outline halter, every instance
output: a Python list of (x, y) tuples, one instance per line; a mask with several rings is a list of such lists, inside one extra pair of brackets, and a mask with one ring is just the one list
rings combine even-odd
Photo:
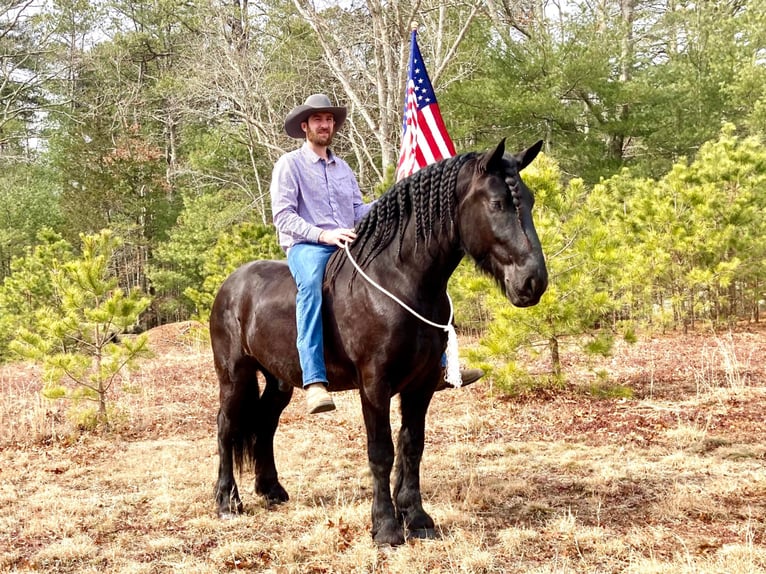
[(443, 325), (430, 321), (422, 316), (394, 295), (377, 283), (364, 272), (351, 255), (348, 243), (344, 243), (343, 248), (347, 256), (359, 274), (374, 287), (397, 303), (414, 316), (423, 322), (431, 326), (442, 329), (447, 332), (448, 336), (446, 355), (447, 362), (445, 380), (454, 387), (460, 387), (462, 383), (459, 366), (458, 345), (456, 333), (452, 323), (453, 317), (453, 306), (452, 301), (448, 293), (447, 294), (450, 310), (449, 316), (447, 324)]

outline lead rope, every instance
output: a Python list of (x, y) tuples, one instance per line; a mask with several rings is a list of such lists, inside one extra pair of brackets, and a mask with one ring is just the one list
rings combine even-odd
[(448, 335), (446, 354), (446, 368), (445, 381), (456, 388), (462, 386), (462, 379), (460, 374), (457, 336), (452, 322), (453, 316), (453, 306), (452, 301), (448, 293), (447, 294), (450, 310), (449, 318), (446, 325), (435, 323), (425, 318), (419, 314), (394, 295), (381, 286), (366, 274), (352, 257), (347, 242), (342, 246), (348, 258), (356, 269), (370, 284), (393, 300), (421, 321), (431, 326), (445, 330)]

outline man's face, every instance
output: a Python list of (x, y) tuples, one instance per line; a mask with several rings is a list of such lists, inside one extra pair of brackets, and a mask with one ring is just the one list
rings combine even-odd
[(330, 145), (334, 134), (335, 123), (334, 114), (327, 112), (319, 112), (311, 115), (307, 120), (301, 124), (306, 134), (308, 140), (313, 144), (326, 147)]

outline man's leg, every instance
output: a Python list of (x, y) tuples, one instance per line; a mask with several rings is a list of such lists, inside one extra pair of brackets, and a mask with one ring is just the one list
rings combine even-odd
[(309, 412), (318, 412), (335, 409), (332, 400), (326, 392), (327, 377), (324, 357), (322, 319), (321, 313), (322, 301), (322, 285), (327, 261), (337, 247), (314, 244), (302, 243), (291, 247), (288, 253), (288, 265), (296, 283), (298, 291), (296, 301), (297, 346), (302, 372), (302, 380), (304, 389), (316, 383), (323, 383), (309, 389)]

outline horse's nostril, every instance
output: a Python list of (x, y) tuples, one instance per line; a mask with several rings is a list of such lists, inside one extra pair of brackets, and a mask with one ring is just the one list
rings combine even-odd
[(527, 293), (536, 293), (542, 294), (546, 290), (547, 286), (547, 279), (544, 277), (540, 277), (536, 275), (532, 275), (525, 280), (524, 287)]

